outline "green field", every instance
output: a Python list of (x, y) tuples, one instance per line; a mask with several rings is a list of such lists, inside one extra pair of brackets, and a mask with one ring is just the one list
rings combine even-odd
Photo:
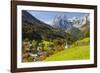
[[(84, 38), (86, 39), (76, 41), (72, 46), (71, 48), (66, 48), (66, 49), (51, 56), (45, 59), (44, 61), (58, 61), (71, 60), (80, 60), (89, 59), (90, 57), (90, 49), (89, 42), (89, 38)], [(80, 43), (82, 44), (84, 45), (80, 45)], [(76, 44), (77, 44), (77, 45), (76, 46)]]
[(69, 48), (63, 51), (57, 53), (45, 59), (47, 60), (44, 61), (57, 61), (70, 60), (76, 60), (89, 59), (90, 57), (90, 53), (89, 46), (81, 46), (77, 47)]

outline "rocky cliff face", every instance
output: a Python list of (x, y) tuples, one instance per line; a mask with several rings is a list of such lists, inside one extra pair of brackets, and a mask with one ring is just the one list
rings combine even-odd
[(53, 21), (53, 27), (56, 28), (63, 30), (67, 32), (68, 31), (72, 28), (72, 23), (68, 21), (66, 16), (64, 15), (60, 15), (62, 16), (56, 16)]
[(90, 28), (89, 27), (90, 23), (89, 25), (89, 15), (84, 16), (80, 18), (76, 17), (73, 17), (69, 19), (64, 15), (59, 15), (61, 16), (56, 16), (53, 21), (53, 27), (56, 28), (60, 29), (66, 32), (75, 32), (72, 34), (79, 34), (77, 33), (81, 32), (85, 35), (84, 36), (88, 34), (86, 33), (88, 33)]

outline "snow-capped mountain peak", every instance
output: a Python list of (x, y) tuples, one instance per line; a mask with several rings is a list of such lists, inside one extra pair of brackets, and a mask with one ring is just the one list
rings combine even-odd
[(74, 29), (72, 28), (76, 28), (80, 30), (82, 30), (80, 29), (84, 26), (87, 27), (89, 23), (89, 15), (85, 15), (81, 17), (78, 17), (74, 16), (71, 18), (67, 18), (67, 16), (65, 15), (60, 15), (58, 16), (59, 15), (55, 16), (54, 20), (53, 18), (53, 23), (52, 23), (54, 28), (56, 28), (66, 31), (64, 32), (69, 32), (69, 31)]
[(70, 23), (67, 19), (67, 16), (63, 15), (59, 15), (61, 16), (55, 16), (54, 20), (53, 21), (53, 26), (54, 28), (58, 28), (65, 31), (71, 30), (70, 29), (72, 26), (71, 21)]

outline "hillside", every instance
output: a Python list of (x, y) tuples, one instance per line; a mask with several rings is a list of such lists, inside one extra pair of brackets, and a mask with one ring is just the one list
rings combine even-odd
[(33, 38), (33, 39), (31, 38), (34, 37), (36, 34), (37, 36), (36, 37), (39, 37), (37, 39), (40, 39), (40, 40), (45, 39), (49, 36), (52, 35), (55, 37), (59, 36), (58, 37), (60, 36), (64, 38), (67, 36), (67, 33), (59, 29), (54, 28), (51, 26), (41, 21), (33, 16), (26, 11), (24, 9), (22, 12), (22, 25), (23, 39), (28, 38), (26, 37), (30, 38), (30, 40), (31, 40), (35, 39), (37, 38)]
[[(73, 43), (74, 46), (70, 48), (68, 48), (51, 56), (45, 59), (45, 61), (59, 61), (72, 60), (84, 60), (85, 58), (85, 60), (90, 58), (90, 51), (89, 47), (90, 49), (89, 44), (88, 46), (89, 42), (88, 43), (89, 39), (90, 38), (86, 38), (84, 39), (79, 41), (79, 40), (76, 42), (83, 42), (83, 45), (81, 45), (78, 43), (80, 45), (74, 45)], [(87, 42), (88, 44), (86, 44)], [(84, 43), (85, 43), (85, 44), (84, 45)]]

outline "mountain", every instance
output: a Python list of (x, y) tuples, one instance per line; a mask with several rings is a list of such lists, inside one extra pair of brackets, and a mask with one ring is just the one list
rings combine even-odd
[[(73, 26), (80, 29), (81, 27), (87, 24), (88, 26), (89, 22), (89, 15), (87, 15), (80, 18), (74, 17), (71, 19), (71, 21), (73, 24)], [(88, 25), (87, 23), (88, 21)]]
[(34, 24), (35, 28), (33, 27), (35, 29), (37, 27), (41, 29), (45, 29), (44, 28), (49, 30), (53, 28), (49, 25), (39, 20), (27, 12), (28, 11), (23, 10), (22, 13), (22, 21), (24, 29), (25, 27), (26, 26), (33, 26)]
[(89, 15), (86, 15), (80, 18), (74, 17), (71, 19), (71, 21), (73, 25), (73, 27), (75, 27), (79, 29), (84, 35), (85, 36), (89, 35), (87, 36), (89, 36), (90, 25), (89, 27), (90, 23), (90, 20)]
[(51, 38), (57, 38), (55, 37), (65, 38), (67, 34), (65, 34), (67, 33), (63, 31), (58, 29), (54, 28), (51, 26), (41, 21), (35, 17), (31, 15), (31, 14), (24, 10), (22, 12), (22, 28), (23, 36), (22, 37), (23, 39), (28, 38), (31, 40), (33, 39), (38, 40), (46, 39)]
[(67, 22), (67, 17), (64, 15), (59, 15), (61, 16), (56, 16), (53, 21), (53, 27), (56, 28), (63, 30), (67, 32), (68, 31), (72, 28), (72, 23), (68, 21)]
[(84, 19), (81, 27), (78, 29), (82, 30), (80, 31), (84, 33), (84, 36), (87, 36), (85, 37), (90, 36), (90, 32), (89, 34), (90, 30), (90, 25), (89, 14), (88, 16), (84, 16)]
[(89, 36), (90, 29), (89, 24), (90, 26), (89, 22), (90, 24), (89, 19), (89, 15), (84, 16), (80, 18), (76, 17), (75, 16), (70, 19), (68, 18), (64, 15), (59, 15), (61, 16), (55, 16), (54, 21), (53, 19), (53, 23), (52, 23), (54, 28), (57, 28), (62, 30), (69, 34), (70, 35), (66, 37), (68, 37), (67, 40), (70, 45), (72, 43), (79, 39), (86, 37), (90, 37)]
[[(89, 35), (89, 28), (90, 30), (89, 25), (89, 15), (85, 15), (85, 16), (79, 18), (74, 16), (75, 17), (73, 17), (69, 19), (64, 15), (59, 15), (61, 16), (55, 16), (55, 17), (52, 24), (53, 24), (53, 27), (56, 28), (60, 29), (68, 33), (72, 33), (70, 34), (76, 37), (78, 35), (80, 35), (82, 34), (82, 36), (86, 36)], [(81, 36), (79, 36), (79, 37), (80, 37)], [(77, 34), (77, 35), (76, 35), (76, 34)]]
[[(25, 38), (29, 38), (29, 40), (46, 40), (50, 39), (61, 38), (66, 39), (64, 40), (68, 42), (68, 44), (71, 44), (81, 38), (84, 38), (84, 34), (85, 35), (89, 34), (89, 29), (86, 29), (90, 27), (87, 27), (87, 23), (89, 26), (89, 22), (85, 21), (87, 22), (83, 25), (84, 24), (80, 25), (82, 24), (76, 24), (78, 25), (76, 26), (81, 25), (81, 27), (77, 27), (73, 26), (76, 25), (73, 23), (75, 23), (72, 19), (72, 22), (68, 19), (67, 18), (65, 15), (56, 16), (54, 19), (53, 23), (52, 23), (53, 25), (51, 26), (41, 21), (37, 18), (33, 16), (29, 13), (27, 11), (23, 10), (22, 13), (22, 39), (24, 40)], [(77, 20), (79, 20), (78, 18)]]

